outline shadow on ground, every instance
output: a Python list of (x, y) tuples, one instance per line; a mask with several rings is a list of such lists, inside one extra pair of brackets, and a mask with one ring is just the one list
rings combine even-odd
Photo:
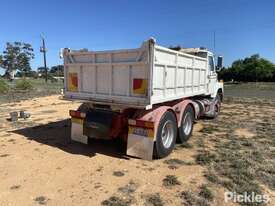
[(112, 140), (89, 140), (89, 144), (87, 145), (71, 141), (70, 136), (70, 119), (66, 119), (61, 121), (49, 123), (48, 124), (31, 127), (15, 130), (11, 132), (24, 136), (30, 140), (33, 140), (43, 144), (58, 148), (66, 152), (73, 154), (83, 155), (91, 157), (95, 156), (97, 153), (113, 157), (127, 159), (129, 158), (125, 155), (126, 151), (125, 147), (122, 146), (122, 143)]

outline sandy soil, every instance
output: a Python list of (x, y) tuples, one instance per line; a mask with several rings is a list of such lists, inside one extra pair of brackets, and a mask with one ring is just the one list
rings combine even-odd
[[(0, 104), (0, 205), (37, 205), (41, 204), (52, 205), (98, 205), (112, 196), (119, 197), (123, 200), (131, 199), (133, 205), (149, 205), (147, 195), (159, 193), (162, 203), (166, 205), (182, 205), (184, 201), (180, 197), (180, 192), (188, 190), (198, 192), (198, 188), (207, 181), (204, 176), (206, 168), (194, 163), (198, 147), (195, 146), (200, 138), (204, 136), (201, 130), (205, 127), (205, 123), (199, 121), (195, 126), (193, 136), (190, 140), (191, 148), (178, 148), (167, 158), (150, 162), (125, 156), (123, 151), (114, 142), (91, 142), (88, 146), (70, 141), (70, 124), (68, 110), (78, 108), (79, 103), (61, 100), (59, 96), (55, 95), (20, 102), (13, 104)], [(6, 120), (10, 111), (18, 111), (25, 110), (31, 113), (31, 118), (27, 120), (21, 120), (16, 123), (12, 123)], [(224, 188), (212, 186), (215, 198), (210, 205), (233, 205), (233, 203), (224, 204), (223, 196)], [(170, 187), (164, 187), (163, 180), (167, 175), (175, 175), (181, 184)], [(172, 168), (163, 162), (170, 159), (180, 159), (190, 163)], [(236, 128), (236, 134), (243, 136), (254, 136), (253, 132), (243, 128)], [(229, 113), (237, 109), (238, 105), (225, 105), (223, 111)], [(134, 187), (133, 191), (118, 189), (129, 185)], [(219, 118), (223, 118), (222, 114)]]

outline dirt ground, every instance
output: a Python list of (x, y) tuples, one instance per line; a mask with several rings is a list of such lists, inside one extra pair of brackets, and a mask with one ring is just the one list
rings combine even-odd
[[(215, 120), (200, 120), (196, 123), (192, 137), (186, 144), (178, 145), (171, 155), (161, 160), (148, 161), (127, 157), (117, 143), (109, 141), (91, 141), (88, 146), (70, 141), (70, 124), (68, 110), (77, 108), (80, 103), (62, 100), (57, 94), (14, 103), (0, 104), (0, 205), (84, 205), (153, 205), (157, 206), (166, 205), (236, 205), (232, 202), (224, 203), (224, 191), (237, 189), (241, 193), (240, 188), (251, 189), (267, 195), (271, 198), (270, 206), (275, 204), (275, 109), (275, 104), (270, 103), (224, 102), (221, 115)], [(31, 113), (31, 118), (13, 123), (7, 120), (10, 111), (19, 111), (24, 110)], [(235, 162), (241, 154), (248, 166), (244, 168), (243, 163)], [(241, 181), (236, 182), (231, 174), (236, 174)], [(235, 159), (229, 156), (225, 158), (226, 154), (234, 154)], [(260, 153), (254, 154), (258, 149)]]

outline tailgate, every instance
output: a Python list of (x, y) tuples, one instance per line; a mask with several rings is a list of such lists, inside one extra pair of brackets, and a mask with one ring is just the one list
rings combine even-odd
[(121, 104), (128, 106), (146, 107), (150, 102), (150, 75), (151, 71), (150, 60), (150, 42), (146, 41), (139, 49), (120, 50), (95, 52), (79, 51), (72, 51), (65, 49), (63, 53), (64, 60), (65, 90), (65, 97), (71, 99), (86, 100), (99, 103), (114, 104)]

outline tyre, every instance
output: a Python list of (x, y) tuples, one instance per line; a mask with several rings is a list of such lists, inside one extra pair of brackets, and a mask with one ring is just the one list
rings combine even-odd
[(162, 117), (159, 123), (158, 129), (157, 131), (157, 135), (154, 147), (154, 157), (157, 158), (161, 158), (165, 157), (171, 153), (174, 148), (177, 135), (177, 121), (175, 116), (172, 112), (168, 111), (162, 116)]
[(182, 116), (181, 124), (179, 128), (179, 135), (177, 139), (178, 144), (179, 143), (182, 143), (186, 141), (191, 137), (193, 129), (194, 119), (194, 111), (191, 105), (187, 105), (184, 112)]
[(91, 104), (87, 102), (83, 103), (82, 103), (77, 110), (77, 111), (84, 112), (84, 113), (88, 112), (93, 108)]
[(222, 101), (221, 102), (221, 98), (220, 94), (216, 94), (218, 95), (215, 97), (213, 116), (209, 117), (213, 119), (217, 118), (220, 112), (221, 103)]

